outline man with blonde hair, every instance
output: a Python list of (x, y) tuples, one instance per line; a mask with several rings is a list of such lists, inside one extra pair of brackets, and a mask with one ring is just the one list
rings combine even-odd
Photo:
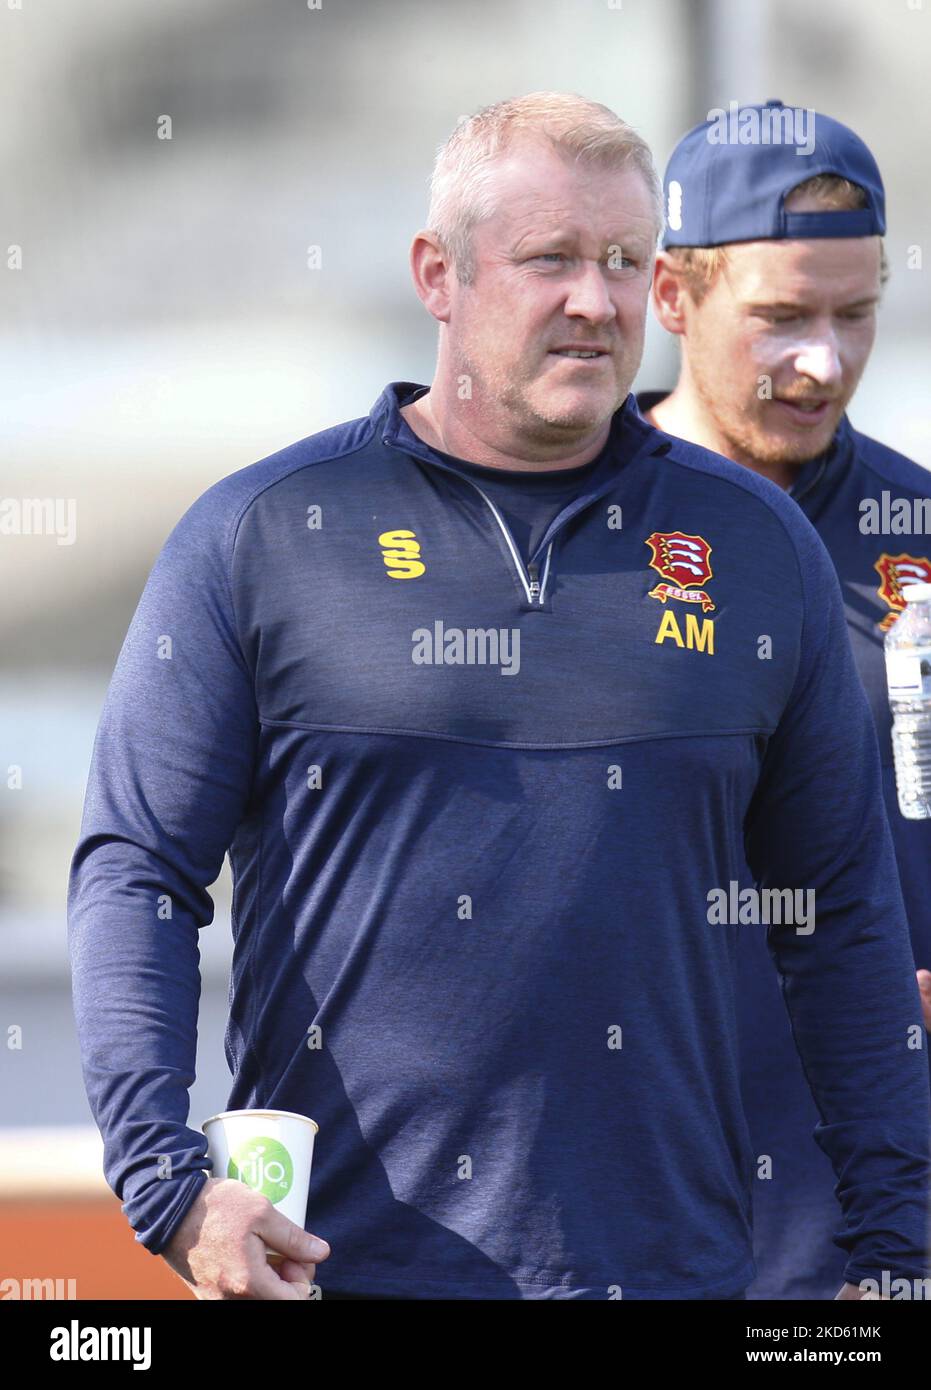
[[(733, 969), (736, 929), (709, 904), (747, 854), (765, 890), (816, 888), (841, 962), (807, 921), (786, 920), (775, 935), (814, 1092), (837, 1122), (836, 1158), (857, 1185), (847, 1280), (875, 1270), (891, 1230), (903, 1273), (915, 1263), (925, 1089), (918, 1059), (899, 1044), (918, 1006), (869, 716), (843, 632), (842, 602), (827, 554), (791, 500), (735, 464), (663, 435), (642, 420), (630, 390), (639, 362), (661, 210), (658, 182), (645, 143), (607, 108), (571, 94), (537, 93), (483, 109), (457, 129), (437, 159), (429, 223), (410, 248), (415, 289), (440, 330), (433, 384), (390, 382), (367, 416), (327, 429), (217, 483), (179, 521), (152, 572), (120, 657), (100, 725), (69, 896), (76, 1010), (89, 1097), (105, 1139), (106, 1173), (140, 1239), (204, 1298), (307, 1298), (321, 1258), (324, 1297), (599, 1300), (740, 1298), (751, 1277), (750, 1156), (739, 1092)], [(327, 1236), (322, 1250), (264, 1196), (209, 1170), (204, 1135), (185, 1124), (195, 1057), (197, 931), (212, 919), (208, 892), (228, 846), (233, 867), (235, 944), (227, 1050), (234, 1078), (228, 1107), (297, 1110), (320, 1124), (306, 1225)], [(758, 632), (773, 634), (774, 660), (757, 661)], [(265, 1263), (263, 1240), (287, 1256), (277, 1273)], [(768, 557), (761, 585), (748, 534)]]
[[(846, 414), (873, 347), (881, 287), (888, 275), (883, 247), (885, 194), (877, 162), (858, 135), (830, 117), (810, 111), (787, 124), (808, 130), (806, 142), (721, 141), (711, 115), (678, 141), (665, 175), (669, 217), (652, 289), (657, 317), (681, 344), (681, 371), (673, 392), (644, 392), (638, 399), (647, 419), (663, 430), (725, 454), (785, 489), (821, 535), (841, 580), (851, 643), (881, 743), (882, 785), (918, 965), (931, 965), (931, 821), (906, 820), (897, 803), (883, 647), (885, 634), (905, 605), (908, 582), (931, 581), (931, 537), (909, 524), (931, 502), (929, 471), (853, 428)], [(758, 1167), (753, 1196), (757, 1273), (750, 1298), (822, 1298), (836, 1285), (849, 1245), (834, 1189), (832, 1128), (819, 1114), (805, 1079), (762, 930), (750, 926), (740, 935), (739, 998), (746, 1108)], [(790, 109), (774, 102), (733, 113), (738, 125), (766, 127), (769, 114), (791, 117)], [(926, 1026), (931, 1027), (931, 972), (919, 971)]]

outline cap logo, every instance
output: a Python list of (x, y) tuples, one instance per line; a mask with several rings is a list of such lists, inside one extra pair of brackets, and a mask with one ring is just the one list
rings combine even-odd
[(676, 180), (671, 180), (668, 186), (667, 195), (667, 224), (670, 229), (675, 231), (682, 230), (682, 184)]

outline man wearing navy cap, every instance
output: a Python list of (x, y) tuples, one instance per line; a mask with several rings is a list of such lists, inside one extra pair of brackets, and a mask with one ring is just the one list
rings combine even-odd
[[(681, 338), (681, 377), (672, 393), (644, 392), (637, 401), (646, 419), (662, 430), (726, 455), (788, 490), (819, 532), (840, 575), (854, 656), (871, 704), (882, 754), (884, 793), (918, 965), (931, 965), (931, 822), (905, 820), (896, 799), (883, 655), (883, 636), (904, 606), (903, 588), (910, 582), (931, 579), (931, 537), (911, 521), (929, 509), (913, 505), (931, 497), (931, 473), (852, 428), (845, 412), (872, 351), (880, 293), (887, 274), (881, 239), (886, 229), (883, 181), (865, 144), (847, 127), (823, 115), (770, 103), (713, 113), (679, 141), (664, 179), (667, 225), (652, 287), (655, 311), (664, 327)], [(805, 1081), (763, 935), (751, 928), (740, 934), (741, 1023), (745, 1101), (759, 1171), (754, 1185), (756, 1281), (750, 1297), (828, 1297), (844, 1260), (832, 1239), (840, 1224), (831, 1165), (810, 1139), (825, 1132)], [(931, 1027), (931, 973), (919, 971), (926, 1025)]]

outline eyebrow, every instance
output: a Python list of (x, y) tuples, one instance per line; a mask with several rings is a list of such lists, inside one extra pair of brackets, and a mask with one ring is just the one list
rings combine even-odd
[[(752, 311), (762, 309), (769, 311), (779, 311), (796, 313), (805, 308), (800, 302), (777, 301), (755, 301), (746, 306)], [(873, 295), (839, 306), (843, 309), (850, 309), (870, 306), (879, 303), (879, 295)]]
[[(548, 233), (542, 231), (526, 233), (513, 245), (512, 250), (515, 254), (527, 247), (538, 243), (547, 247), (566, 248), (574, 245), (574, 237), (568, 233)], [(635, 234), (625, 238), (613, 237), (606, 243), (605, 255), (608, 247), (619, 246), (623, 250), (629, 250), (643, 254), (647, 248), (646, 238)]]

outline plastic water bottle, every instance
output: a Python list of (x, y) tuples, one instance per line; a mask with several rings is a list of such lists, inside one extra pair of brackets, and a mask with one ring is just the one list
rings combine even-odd
[(902, 591), (907, 605), (885, 636), (885, 656), (889, 699), (893, 717), (892, 737), (899, 807), (904, 817), (911, 819), (931, 818), (931, 582), (905, 586)]

